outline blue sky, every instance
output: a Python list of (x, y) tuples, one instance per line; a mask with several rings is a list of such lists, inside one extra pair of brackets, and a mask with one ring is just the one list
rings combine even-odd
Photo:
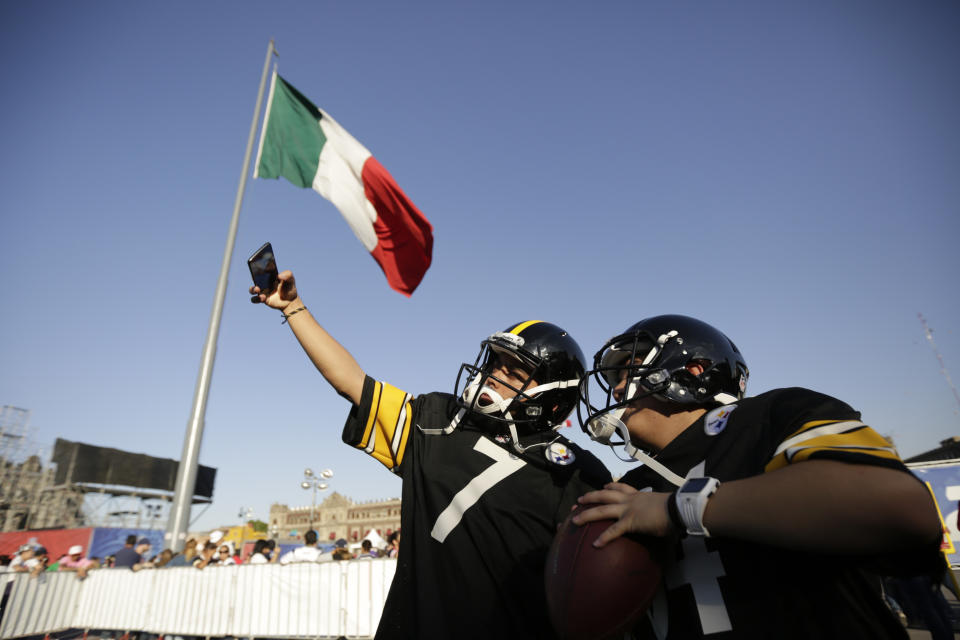
[[(460, 361), (473, 359), (483, 337), (523, 319), (542, 318), (566, 327), (591, 356), (606, 339), (643, 317), (665, 313), (694, 314), (735, 339), (751, 366), (750, 394), (784, 386), (807, 386), (845, 399), (908, 457), (960, 432), (960, 410), (916, 314), (925, 314), (947, 368), (960, 382), (960, 250), (960, 129), (957, 125), (960, 8), (954, 2), (754, 2), (569, 2), (0, 3), (0, 47), (6, 96), (1, 105), (0, 273), (7, 287), (0, 317), (0, 404), (29, 408), (37, 445), (48, 446), (58, 437), (171, 458), (179, 458), (267, 43), (275, 38), (280, 73), (368, 146), (435, 226), (434, 264), (410, 300), (394, 292), (331, 204), (282, 180), (249, 182), (231, 268), (200, 462), (218, 469), (215, 504), (196, 519), (195, 529), (235, 522), (241, 504), (266, 517), (270, 502), (310, 503), (298, 486), (303, 467), (334, 469), (332, 488), (359, 501), (400, 496), (400, 482), (375, 462), (342, 444), (339, 435), (348, 407), (316, 373), (277, 314), (248, 303), (246, 256), (271, 240), (282, 268), (293, 268), (309, 308), (370, 374), (414, 393), (452, 389)], [(595, 449), (616, 471), (624, 468), (606, 449)], [(566, 431), (583, 445), (587, 438), (576, 428)]]

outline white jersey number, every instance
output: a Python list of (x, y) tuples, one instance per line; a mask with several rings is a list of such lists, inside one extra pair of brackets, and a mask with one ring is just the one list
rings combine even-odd
[[(672, 589), (687, 584), (691, 585), (701, 627), (704, 635), (732, 630), (727, 609), (723, 600), (718, 578), (725, 575), (723, 566), (718, 553), (709, 551), (704, 538), (697, 536), (687, 536), (682, 542), (684, 557), (668, 569), (665, 576), (666, 587)], [(654, 613), (651, 617), (658, 637), (665, 637), (667, 629), (665, 623), (658, 627), (658, 622), (663, 622), (666, 611)], [(687, 478), (704, 476), (705, 461), (702, 461), (687, 473)]]
[(441, 513), (435, 523), (431, 532), (432, 537), (442, 543), (446, 538), (461, 521), (464, 513), (479, 500), (481, 496), (499, 482), (523, 467), (526, 463), (484, 437), (480, 437), (474, 446), (475, 450), (493, 459), (494, 463), (471, 480), (465, 487), (454, 496), (451, 502)]

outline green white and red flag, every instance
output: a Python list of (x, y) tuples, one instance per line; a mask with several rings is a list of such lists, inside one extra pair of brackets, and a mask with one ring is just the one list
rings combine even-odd
[(336, 206), (360, 241), (378, 263), (392, 288), (408, 296), (416, 289), (432, 261), (433, 226), (400, 188), (389, 173), (368, 150), (325, 112), (317, 107), (274, 71), (254, 173), (255, 178), (285, 178), (298, 187), (311, 188)]

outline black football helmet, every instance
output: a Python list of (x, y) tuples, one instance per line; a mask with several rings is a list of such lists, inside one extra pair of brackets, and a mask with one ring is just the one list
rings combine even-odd
[[(749, 373), (746, 362), (735, 344), (724, 334), (707, 323), (681, 315), (662, 315), (639, 321), (622, 334), (608, 341), (594, 357), (593, 368), (584, 377), (579, 387), (578, 417), (583, 430), (595, 440), (609, 445), (612, 434), (617, 433), (629, 444), (629, 436), (619, 419), (627, 405), (639, 398), (651, 396), (668, 403), (713, 407), (735, 402), (743, 398)], [(589, 391), (591, 378), (597, 382), (605, 397), (603, 406), (593, 406)], [(625, 383), (623, 396), (618, 402), (612, 392), (623, 379)], [(695, 375), (687, 369), (693, 363), (703, 368), (701, 375)]]
[[(515, 441), (517, 427), (526, 432), (555, 430), (564, 421), (578, 402), (577, 388), (585, 370), (585, 359), (576, 341), (562, 328), (544, 321), (532, 320), (513, 325), (482, 341), (480, 351), (473, 364), (462, 363), (455, 386), (455, 394), (462, 409), (508, 425)], [(523, 383), (504, 379), (494, 371), (499, 363), (511, 363), (520, 366), (528, 376)], [(487, 384), (490, 378), (515, 391), (517, 395), (506, 400)]]

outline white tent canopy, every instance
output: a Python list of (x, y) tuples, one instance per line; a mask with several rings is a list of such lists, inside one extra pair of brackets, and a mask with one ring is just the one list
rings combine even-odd
[(375, 529), (371, 529), (367, 534), (363, 540), (370, 540), (371, 544), (374, 549), (382, 549), (386, 546), (386, 542), (379, 534)]

